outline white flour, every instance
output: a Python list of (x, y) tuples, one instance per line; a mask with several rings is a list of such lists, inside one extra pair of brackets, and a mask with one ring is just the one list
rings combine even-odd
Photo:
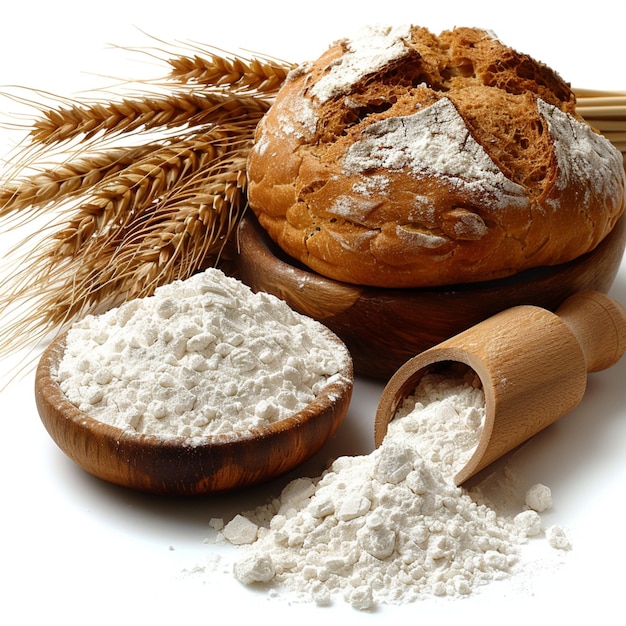
[(586, 183), (584, 196), (577, 199), (581, 211), (597, 200), (594, 196), (610, 198), (619, 198), (623, 176), (616, 176), (616, 172), (623, 172), (623, 157), (620, 151), (598, 134), (586, 123), (582, 122), (539, 99), (538, 108), (554, 138), (555, 156), (558, 163), (558, 178), (555, 184), (556, 189), (561, 190), (581, 180)]
[(410, 49), (403, 40), (410, 37), (410, 25), (402, 25), (397, 27), (367, 26), (360, 30), (354, 38), (346, 41), (347, 52), (334, 63), (327, 74), (319, 79), (311, 89), (311, 93), (322, 102), (340, 94), (349, 93), (353, 85), (365, 76), (374, 73), (392, 61), (408, 54)]
[(184, 281), (177, 281), (156, 290), (154, 296), (129, 302), (99, 316), (89, 316), (76, 323), (68, 333), (65, 352), (56, 373), (61, 388), (69, 400), (85, 413), (98, 420), (133, 432), (186, 437), (240, 433), (283, 419), (310, 403), (330, 379), (343, 369), (350, 356), (323, 325), (292, 310), (282, 300), (264, 293), (254, 294), (247, 286), (215, 269), (209, 269)]
[(361, 173), (366, 174), (371, 171), (399, 171), (405, 169), (417, 175), (436, 175), (444, 177), (470, 193), (488, 194), (492, 202), (504, 205), (514, 202), (522, 207), (528, 204), (526, 189), (506, 178), (484, 149), (469, 133), (465, 121), (448, 98), (442, 98), (433, 104), (418, 110), (413, 115), (387, 118), (367, 126), (359, 139), (349, 146), (343, 159), (343, 169), (346, 174)]
[(541, 512), (552, 507), (552, 496), (550, 488), (542, 484), (536, 484), (529, 489), (526, 494), (525, 501), (526, 504), (530, 509)]
[(456, 371), (450, 370), (443, 374), (429, 373), (422, 378), (414, 393), (407, 397), (398, 409), (395, 418), (389, 425), (390, 435), (411, 445), (423, 459), (438, 467), (441, 473), (451, 479), (467, 462), (475, 449), (480, 437), (485, 417), (485, 403), (484, 394), (478, 376), (468, 368), (461, 366)]
[[(424, 410), (418, 404), (390, 423), (388, 432), (381, 446), (369, 455), (338, 458), (322, 476), (316, 479), (301, 478), (290, 483), (276, 500), (249, 513), (238, 515), (222, 528), (220, 536), (243, 549), (243, 556), (234, 564), (234, 574), (244, 585), (280, 585), (302, 599), (328, 606), (336, 595), (360, 610), (370, 610), (380, 603), (405, 603), (429, 596), (467, 596), (479, 585), (510, 576), (518, 567), (520, 545), (543, 531), (538, 511), (522, 509), (516, 517), (498, 516), (494, 510), (473, 500), (466, 491), (453, 485), (451, 477), (471, 446), (470, 425), (481, 426), (480, 389), (469, 380), (425, 376), (416, 391)], [(435, 423), (443, 442), (434, 453), (426, 452), (435, 441), (431, 435), (420, 441), (426, 422)], [(569, 548), (564, 532), (556, 528), (550, 531), (552, 545), (563, 550)], [(465, 433), (456, 453), (452, 433), (458, 426)], [(451, 417), (454, 405), (461, 410)]]

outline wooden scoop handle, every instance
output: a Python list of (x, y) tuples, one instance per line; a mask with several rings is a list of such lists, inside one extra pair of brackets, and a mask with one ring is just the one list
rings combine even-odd
[(584, 353), (588, 372), (594, 372), (606, 369), (618, 362), (626, 351), (626, 310), (617, 302), (603, 293), (592, 291), (578, 293), (570, 297), (557, 309), (556, 313), (567, 325), (576, 337)]

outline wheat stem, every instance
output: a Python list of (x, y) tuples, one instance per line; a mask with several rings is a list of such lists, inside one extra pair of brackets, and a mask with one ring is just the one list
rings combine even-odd
[(147, 96), (136, 100), (124, 99), (119, 102), (85, 104), (75, 103), (44, 111), (42, 117), (34, 122), (30, 134), (32, 141), (47, 145), (71, 140), (79, 137), (84, 140), (88, 140), (99, 134), (108, 135), (155, 129), (165, 129), (213, 124), (221, 124), (239, 118), (259, 119), (270, 106), (268, 102), (260, 98), (211, 93), (178, 93), (160, 97)]

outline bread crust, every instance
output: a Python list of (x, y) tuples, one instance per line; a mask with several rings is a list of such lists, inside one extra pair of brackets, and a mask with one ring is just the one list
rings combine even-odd
[(509, 48), (483, 29), (459, 28), (434, 35), (422, 27), (369, 29), (360, 39), (336, 41), (317, 61), (302, 65), (290, 74), (269, 111), (260, 123), (248, 161), (248, 197), (251, 208), (268, 234), (286, 253), (322, 275), (345, 282), (382, 287), (428, 287), (489, 280), (511, 275), (529, 268), (566, 262), (593, 249), (611, 230), (624, 209), (624, 170), (621, 152), (575, 114), (575, 97), (569, 86), (550, 68)]

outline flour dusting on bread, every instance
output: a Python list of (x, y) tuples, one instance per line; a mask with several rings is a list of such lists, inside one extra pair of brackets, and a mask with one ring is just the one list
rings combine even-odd
[(464, 121), (450, 100), (443, 98), (409, 116), (386, 118), (367, 127), (360, 139), (355, 141), (347, 150), (343, 161), (343, 170), (346, 174), (367, 172), (372, 170), (389, 172), (406, 169), (417, 177), (436, 175), (452, 178), (455, 184), (464, 187), (468, 193), (472, 193), (472, 188), (476, 187), (497, 205), (519, 202), (521, 207), (529, 204), (524, 188), (506, 178), (482, 147), (469, 133)]
[(588, 124), (577, 120), (561, 111), (557, 108), (539, 100), (538, 107), (548, 124), (548, 128), (554, 137), (555, 153), (559, 168), (559, 176), (555, 183), (555, 187), (560, 190), (565, 189), (575, 181), (586, 178), (590, 183), (580, 201), (580, 206), (584, 208), (596, 201), (596, 196), (605, 197), (618, 197), (621, 191), (620, 178), (615, 176), (615, 171), (621, 167), (622, 159), (621, 155), (617, 150), (607, 151), (605, 138), (592, 131)]
[(405, 55), (408, 49), (403, 41), (410, 37), (410, 29), (407, 25), (393, 28), (389, 27), (373, 26), (367, 27), (358, 33), (356, 38), (346, 42), (347, 50), (345, 54), (329, 67), (329, 72), (314, 84), (310, 93), (322, 102), (339, 95), (349, 92), (351, 87), (365, 76), (370, 74), (382, 68), (395, 59)]

